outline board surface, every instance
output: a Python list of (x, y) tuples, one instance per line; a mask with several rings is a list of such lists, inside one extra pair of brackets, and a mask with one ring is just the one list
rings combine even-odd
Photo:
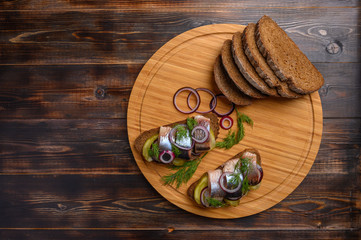
[[(213, 150), (203, 159), (191, 180), (177, 189), (173, 186), (164, 186), (161, 177), (173, 172), (161, 164), (145, 162), (134, 147), (134, 141), (141, 132), (170, 123), (185, 119), (189, 116), (178, 112), (173, 105), (173, 95), (178, 89), (186, 86), (196, 88), (203, 87), (219, 93), (213, 79), (213, 66), (215, 59), (220, 52), (224, 40), (231, 39), (234, 32), (243, 30), (245, 26), (232, 24), (214, 24), (193, 29), (179, 35), (168, 42), (151, 57), (140, 72), (133, 87), (128, 106), (127, 125), (129, 141), (135, 160), (141, 171), (152, 186), (166, 199), (177, 206), (189, 212), (203, 216), (215, 218), (240, 218), (261, 212), (273, 206), (289, 195), (304, 179), (312, 166), (318, 151), (322, 135), (322, 108), (319, 94), (316, 92), (298, 99), (284, 99), (272, 98), (257, 100), (247, 107), (236, 107), (240, 112), (248, 115), (254, 122), (254, 127), (245, 126), (246, 136), (239, 144), (228, 150), (218, 149)], [(242, 198), (239, 206), (215, 209), (203, 209), (196, 206), (186, 194), (187, 188), (206, 171), (217, 167), (234, 155), (248, 147), (253, 147), (258, 149), (262, 157), (262, 165), (264, 172), (264, 177), (260, 188)], [(227, 131), (221, 129), (217, 141), (226, 136)], [(226, 111), (226, 106), (220, 106), (219, 111)], [(235, 112), (231, 118), (236, 119)], [(200, 97), (207, 98), (203, 93)], [(183, 101), (181, 96), (177, 101)], [(201, 108), (205, 107), (204, 101)]]

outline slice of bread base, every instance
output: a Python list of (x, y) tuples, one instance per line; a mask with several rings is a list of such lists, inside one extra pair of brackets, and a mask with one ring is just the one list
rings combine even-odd
[[(142, 154), (143, 147), (146, 141), (151, 137), (159, 133), (160, 126), (143, 132), (137, 137), (134, 143), (135, 150)], [(210, 119), (211, 125), (210, 123), (210, 128), (211, 128), (214, 134), (216, 140), (219, 133), (219, 129), (218, 118), (216, 114), (212, 113), (208, 113), (206, 114), (201, 114), (204, 116)], [(168, 126), (173, 127), (179, 124), (186, 124), (186, 120), (182, 120), (177, 122), (165, 125), (163, 126)]]
[(230, 40), (226, 40), (223, 45), (222, 48), (221, 53), (221, 57), (224, 68), (226, 71), (228, 75), (236, 86), (245, 94), (251, 97), (256, 98), (263, 98), (267, 97), (267, 96), (263, 94), (251, 85), (242, 75), (234, 61), (232, 54), (232, 41)]
[[(246, 149), (232, 157), (227, 160), (229, 160), (237, 158), (241, 158), (241, 157), (245, 152), (249, 152), (253, 153), (257, 155), (257, 162), (261, 165), (262, 162), (260, 154), (258, 150), (254, 148), (250, 148)], [(187, 190), (187, 196), (192, 199), (195, 204), (200, 207), (207, 208), (202, 205), (198, 205), (194, 200), (194, 191), (200, 179), (198, 179), (198, 180), (191, 184), (189, 188)], [(217, 167), (217, 169), (223, 169), (223, 163), (221, 166)], [(225, 163), (227, 161), (226, 159)]]
[(267, 60), (268, 64), (281, 81), (287, 82), (288, 86), (291, 90), (300, 94), (308, 94), (318, 90), (324, 83), (324, 79), (322, 75), (310, 61), (294, 42), (279, 25), (268, 16), (264, 16), (257, 22), (255, 34), (257, 46), (261, 53)]
[(275, 97), (279, 97), (277, 90), (274, 88), (269, 87), (266, 83), (258, 74), (249, 61), (246, 55), (245, 55), (243, 46), (242, 41), (242, 32), (237, 32), (233, 35), (232, 44), (232, 48), (233, 56), (234, 60), (240, 71), (248, 82), (264, 94)]
[(276, 88), (280, 96), (288, 98), (296, 98), (304, 96), (289, 89), (287, 83), (280, 80), (275, 74), (257, 47), (255, 35), (256, 24), (250, 22), (243, 32), (242, 41), (245, 53), (250, 62), (261, 78), (272, 88)]
[(252, 100), (249, 96), (245, 95), (240, 89), (239, 90), (230, 78), (224, 68), (222, 62), (220, 54), (216, 59), (216, 60), (214, 64), (214, 79), (216, 84), (220, 91), (224, 94), (227, 99), (237, 105), (244, 106), (252, 104)]

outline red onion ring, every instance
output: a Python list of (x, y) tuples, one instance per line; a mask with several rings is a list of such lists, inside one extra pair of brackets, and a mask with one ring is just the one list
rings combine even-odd
[[(197, 91), (194, 89), (190, 87), (185, 87), (181, 88), (174, 94), (173, 99), (173, 103), (176, 109), (181, 112), (185, 114), (189, 114), (195, 112), (198, 108), (200, 104), (200, 97)], [(188, 105), (188, 107), (192, 110), (188, 111), (184, 111), (179, 108), (176, 102), (176, 99), (179, 94), (184, 91), (188, 91), (186, 90), (190, 91), (190, 93), (187, 99)], [(195, 107), (193, 108), (191, 107), (188, 99), (191, 94), (194, 94), (196, 96), (197, 102)]]
[[(192, 138), (195, 142), (199, 143), (203, 143), (207, 141), (209, 138), (209, 132), (206, 127), (199, 125), (195, 127), (194, 127), (191, 133)], [(200, 130), (204, 132), (204, 138), (200, 140), (193, 136), (196, 132), (198, 130)]]
[(200, 199), (201, 203), (204, 207), (208, 207), (210, 206), (209, 203), (208, 203), (206, 198), (209, 197), (210, 197), (209, 194), (208, 187), (205, 187), (205, 188), (201, 190)]
[(235, 193), (240, 190), (242, 186), (243, 176), (241, 175), (239, 176), (242, 176), (241, 180), (237, 186), (236, 188), (232, 189), (228, 189), (225, 185), (227, 182), (227, 178), (228, 176), (233, 174), (233, 172), (225, 172), (220, 176), (219, 180), (219, 184), (222, 190), (228, 193)]
[(177, 129), (180, 126), (182, 126), (187, 128), (187, 125), (184, 124), (180, 124), (178, 125), (171, 129), (171, 130), (169, 134), (169, 138), (170, 142), (180, 149), (188, 151), (189, 150), (193, 149), (195, 142), (192, 138), (191, 135), (189, 136), (192, 142), (190, 147), (188, 147), (182, 146), (177, 143), (176, 144), (175, 136)]
[[(231, 103), (231, 108), (228, 112), (224, 113), (221, 113), (217, 112), (215, 108), (217, 104), (217, 101), (214, 101), (213, 98), (210, 102), (210, 108), (213, 108), (213, 112), (217, 114), (217, 115), (221, 117), (229, 115), (233, 112), (235, 108), (235, 104), (233, 102), (229, 102)], [(219, 97), (225, 97), (224, 94), (217, 94), (214, 99), (217, 99)]]
[[(167, 164), (173, 161), (175, 157), (175, 155), (172, 151), (166, 150), (168, 151), (162, 151), (159, 156), (159, 160), (163, 163)], [(166, 156), (167, 154), (171, 157), (168, 160), (163, 158), (165, 154)]]
[[(210, 90), (206, 88), (196, 88), (195, 90), (196, 92), (201, 91), (203, 91), (209, 93), (212, 97), (211, 103), (212, 102), (214, 102), (214, 106), (211, 106), (210, 104), (210, 109), (206, 111), (200, 111), (196, 110), (195, 112), (203, 114), (211, 112), (214, 110), (217, 104), (217, 100), (215, 94)], [(187, 99), (187, 103), (189, 108), (191, 108), (190, 103), (190, 96), (191, 96), (193, 92), (192, 92), (188, 95)]]
[[(230, 129), (233, 125), (233, 119), (229, 116), (223, 116), (220, 121), (220, 124), (221, 128), (226, 130)], [(227, 121), (228, 121), (229, 123), (229, 125), (227, 126), (223, 123)]]
[(242, 198), (243, 195), (241, 193), (239, 196), (233, 197), (226, 197), (226, 199), (233, 201), (240, 200), (238, 199)]

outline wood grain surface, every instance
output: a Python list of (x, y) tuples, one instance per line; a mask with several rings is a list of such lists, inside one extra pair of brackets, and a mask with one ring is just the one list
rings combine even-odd
[[(360, 167), (361, 143), (361, 96), (360, 1), (301, 0), (297, 1), (282, 0), (168, 1), (148, 0), (144, 1), (26, 0), (6, 0), (0, 2), (0, 239), (220, 239), (360, 239), (361, 211)], [(238, 219), (219, 219), (207, 218), (190, 213), (174, 205), (158, 193), (146, 179), (134, 160), (128, 137), (127, 109), (132, 88), (138, 75), (145, 64), (160, 47), (179, 34), (198, 27), (213, 24), (232, 24), (245, 25), (250, 22), (255, 22), (264, 14), (271, 16), (294, 40), (324, 76), (325, 84), (319, 91), (323, 112), (323, 132), (319, 151), (312, 167), (303, 182), (285, 200), (258, 214)]]
[[(184, 119), (188, 116), (178, 112), (173, 105), (173, 96), (177, 90), (183, 87), (204, 88), (210, 89), (214, 92), (219, 93), (214, 81), (213, 68), (216, 57), (220, 54), (223, 43), (226, 39), (232, 39), (233, 34), (244, 29), (244, 25), (226, 24), (213, 24), (193, 29), (179, 35), (168, 42), (151, 57), (140, 72), (134, 86), (129, 100), (127, 120), (129, 141), (137, 164), (147, 179), (158, 192), (173, 204), (192, 213), (213, 218), (237, 218), (252, 215), (268, 209), (286, 197), (297, 187), (307, 174), (313, 163), (318, 151), (322, 132), (322, 108), (319, 96), (317, 92), (299, 99), (267, 99), (255, 101), (249, 106), (236, 108), (254, 121), (254, 128), (247, 130), (246, 137), (239, 146), (235, 146), (232, 150), (214, 150), (205, 156), (190, 182), (191, 183), (202, 177), (203, 173), (216, 168), (245, 148), (253, 147), (259, 150), (262, 157), (262, 164), (264, 175), (261, 186), (257, 191), (252, 191), (241, 200), (239, 207), (233, 208), (210, 209), (199, 208), (187, 195), (187, 190), (190, 184), (177, 188), (173, 186), (165, 186), (160, 177), (170, 174), (170, 170), (162, 164), (144, 162), (140, 153), (134, 149), (134, 140), (144, 131)], [(201, 94), (201, 102), (200, 109), (207, 110), (209, 101), (205, 99), (207, 94)], [(186, 102), (186, 95), (180, 94), (177, 99), (179, 106)], [(227, 106), (216, 107), (219, 112), (227, 112)], [(229, 131), (221, 131), (218, 141), (226, 136)], [(236, 120), (235, 113), (231, 115)]]

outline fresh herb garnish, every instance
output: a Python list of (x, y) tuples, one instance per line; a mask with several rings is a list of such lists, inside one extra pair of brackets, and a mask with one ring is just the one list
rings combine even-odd
[(189, 136), (189, 132), (186, 128), (185, 126), (178, 125), (177, 128), (176, 135), (176, 139), (180, 139), (187, 138)]
[(172, 151), (175, 155), (176, 159), (181, 153), (180, 149), (173, 144), (172, 145)]
[(216, 142), (216, 147), (221, 148), (230, 149), (233, 145), (237, 144), (235, 143), (236, 141), (235, 132), (232, 132), (230, 129), (226, 137), (227, 138), (224, 138), (222, 142)]
[(162, 177), (162, 179), (164, 183), (164, 185), (172, 185), (176, 182), (176, 188), (180, 187), (182, 183), (187, 183), (193, 175), (195, 172), (202, 159), (208, 154), (206, 152), (204, 155), (194, 160), (186, 162), (181, 166), (170, 165), (167, 167), (173, 170), (177, 170), (176, 172)]
[(219, 200), (214, 198), (209, 197), (205, 199), (207, 200), (207, 201), (210, 206), (215, 207), (223, 207), (227, 205), (223, 202)]
[(158, 143), (153, 143), (148, 151), (149, 156), (152, 157), (156, 158), (157, 160), (159, 157), (159, 147)]
[(242, 179), (241, 176), (242, 173), (240, 172), (236, 173), (232, 173), (230, 176), (232, 177), (229, 179), (229, 184), (235, 187), (237, 187), (240, 183)]
[(188, 117), (187, 120), (187, 125), (190, 131), (192, 131), (195, 126), (198, 125), (198, 122), (193, 118)]
[(237, 161), (236, 165), (235, 163), (234, 172), (236, 173), (241, 173), (241, 167), (240, 169), (241, 165), (241, 157), (239, 161)]
[(237, 110), (236, 108), (236, 110), (237, 114), (242, 121), (242, 122), (246, 122), (248, 124), (253, 127), (253, 120), (251, 118), (246, 115), (242, 113), (240, 116), (239, 113)]
[(239, 158), (241, 159), (237, 162), (236, 166), (242, 175), (243, 175), (242, 190), (243, 195), (247, 193), (250, 190), (249, 185), (248, 176), (250, 165), (250, 159), (248, 158)]
[(253, 127), (253, 121), (251, 118), (244, 114), (240, 114), (236, 108), (237, 116), (237, 132), (230, 130), (229, 131), (226, 137), (227, 138), (224, 138), (222, 142), (217, 142), (215, 147), (229, 149), (240, 142), (244, 137), (245, 133), (245, 131), (243, 123), (245, 122)]
[(246, 178), (244, 178), (242, 185), (242, 194), (245, 195), (250, 189), (249, 184), (247, 176)]

